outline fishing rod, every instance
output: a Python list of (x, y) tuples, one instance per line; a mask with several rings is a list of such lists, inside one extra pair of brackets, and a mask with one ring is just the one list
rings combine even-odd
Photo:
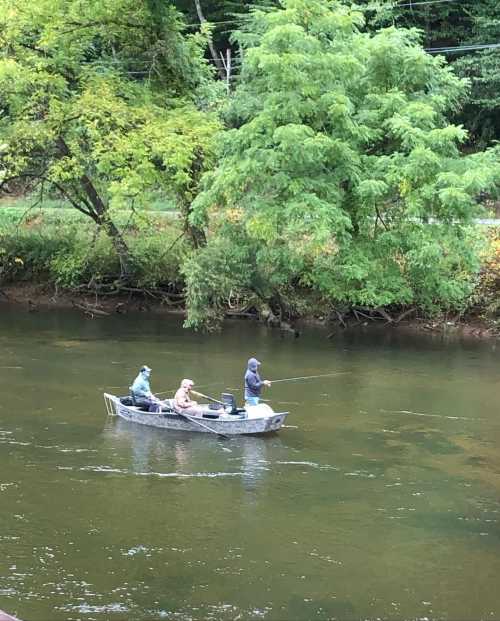
[[(335, 372), (324, 374), (287, 378), (283, 378), (274, 380), (270, 380), (272, 384), (276, 383), (285, 382), (305, 380), (336, 376), (339, 375), (349, 374), (350, 372)], [(157, 392), (154, 394), (161, 395), (174, 392), (178, 389), (172, 389), (161, 392)], [(202, 387), (209, 386), (222, 385), (224, 382), (216, 382), (209, 384), (201, 385)], [(196, 393), (205, 398), (211, 399), (219, 403), (223, 403), (200, 393)], [(241, 388), (227, 388), (227, 390), (236, 391), (241, 391)], [(192, 392), (197, 392), (193, 390)]]
[[(327, 377), (331, 377), (339, 375), (349, 374), (351, 372), (345, 371), (347, 372), (336, 372), (325, 374), (287, 378), (280, 379), (274, 380), (269, 380), (272, 384), (282, 382), (295, 381)], [(227, 390), (233, 392), (243, 391), (243, 388), (237, 387), (228, 387)], [(261, 398), (262, 402), (266, 400)]]
[(335, 372), (331, 373), (325, 374), (306, 376), (294, 377), (290, 378), (286, 378), (274, 380), (268, 380), (273, 384), (281, 382), (296, 381), (303, 380), (320, 378), (327, 377), (332, 377), (338, 375), (348, 374), (350, 372)]

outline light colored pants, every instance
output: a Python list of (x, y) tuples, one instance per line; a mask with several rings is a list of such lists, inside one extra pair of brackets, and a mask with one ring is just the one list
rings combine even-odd
[(175, 410), (178, 414), (184, 414), (188, 416), (198, 416), (202, 414), (203, 412), (202, 408), (201, 408), (197, 406), (192, 406), (188, 408), (174, 408)]
[(248, 397), (245, 399), (246, 405), (253, 406), (257, 406), (259, 403), (259, 397)]

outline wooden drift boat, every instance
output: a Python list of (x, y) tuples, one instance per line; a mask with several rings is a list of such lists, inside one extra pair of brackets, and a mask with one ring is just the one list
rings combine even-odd
[(127, 399), (104, 393), (104, 399), (108, 415), (115, 415), (129, 421), (144, 425), (173, 430), (212, 433), (223, 435), (242, 435), (263, 434), (278, 431), (282, 426), (289, 412), (276, 413), (266, 404), (261, 404), (244, 408), (236, 408), (231, 405), (215, 409), (207, 404), (198, 405), (196, 415), (178, 414), (166, 404), (161, 413), (149, 413), (127, 403)]

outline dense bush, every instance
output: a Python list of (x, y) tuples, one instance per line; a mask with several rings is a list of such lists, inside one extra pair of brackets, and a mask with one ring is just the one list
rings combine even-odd
[(500, 229), (492, 229), (489, 236), (489, 242), (482, 256), (482, 266), (476, 281), (474, 291), (468, 302), (468, 310), (481, 315), (486, 319), (493, 322), (500, 327)]
[[(21, 210), (3, 208), (0, 212), (0, 278), (3, 283), (22, 281), (56, 284), (63, 289), (73, 289), (82, 285), (93, 285), (101, 283), (111, 283), (120, 276), (120, 262), (112, 243), (106, 235), (73, 210), (36, 210), (20, 220)], [(132, 278), (131, 285), (140, 288), (169, 287), (182, 288), (180, 267), (186, 248), (182, 233), (176, 222), (162, 217), (131, 219), (130, 214), (123, 213), (117, 215), (117, 220), (122, 222), (127, 232), (125, 236), (131, 252)]]

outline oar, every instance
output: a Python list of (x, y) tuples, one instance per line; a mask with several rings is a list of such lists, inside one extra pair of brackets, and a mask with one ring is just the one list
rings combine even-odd
[(224, 438), (225, 439), (229, 439), (229, 436), (211, 429), (209, 426), (205, 425), (199, 421), (192, 417), (184, 413), (178, 412), (177, 413), (178, 415), (190, 421), (195, 424), (196, 424), (214, 434)]
[(191, 391), (192, 393), (201, 397), (209, 400), (219, 404), (223, 406), (227, 405), (223, 402), (214, 398), (199, 392), (192, 389)]

